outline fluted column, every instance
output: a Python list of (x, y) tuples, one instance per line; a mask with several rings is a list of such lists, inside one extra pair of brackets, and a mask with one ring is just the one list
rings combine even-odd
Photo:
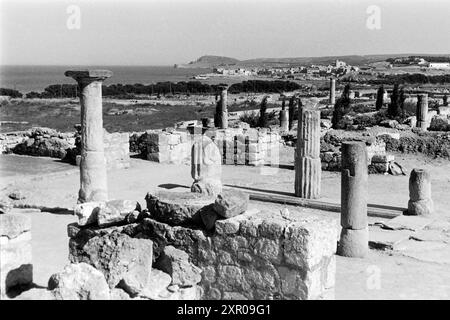
[(102, 201), (107, 200), (107, 179), (106, 164), (104, 154), (103, 136), (102, 101), (102, 81), (112, 76), (112, 72), (107, 70), (74, 70), (65, 72), (66, 76), (74, 78), (78, 83), (80, 91), (81, 117), (81, 152), (80, 175), (80, 186), (78, 202)]
[(295, 196), (303, 198), (312, 199), (319, 198), (320, 194), (321, 172), (320, 147), (320, 111), (308, 108), (299, 108), (299, 113), (297, 143), (295, 162)]
[(341, 147), (342, 153), (341, 192), (341, 225), (342, 227), (338, 249), (338, 254), (343, 256), (352, 257), (365, 257), (368, 251), (368, 236), (367, 207), (368, 177), (366, 145), (362, 142), (344, 142)]

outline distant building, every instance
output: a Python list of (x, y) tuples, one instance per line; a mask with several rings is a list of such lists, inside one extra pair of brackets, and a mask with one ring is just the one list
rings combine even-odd
[(450, 69), (450, 62), (431, 62), (428, 64), (428, 68), (435, 69)]
[(335, 67), (337, 68), (339, 68), (343, 67), (342, 68), (346, 66), (346, 62), (340, 60), (336, 60), (335, 63)]

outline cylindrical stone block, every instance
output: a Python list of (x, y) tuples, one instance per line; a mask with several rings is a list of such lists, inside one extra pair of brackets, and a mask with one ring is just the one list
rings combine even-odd
[(288, 114), (288, 110), (281, 110), (280, 113), (280, 130), (283, 131), (288, 131), (289, 129)]
[(342, 163), (341, 184), (341, 226), (344, 228), (357, 230), (367, 227), (367, 193), (368, 181), (367, 156), (366, 147), (363, 142), (344, 142), (341, 149), (342, 151), (341, 159)]
[(78, 71), (66, 71), (64, 75), (74, 78), (78, 83), (80, 90), (81, 118), (81, 149), (80, 180), (79, 203), (94, 201), (102, 201), (107, 200), (107, 181), (106, 164), (104, 154), (104, 135), (102, 115), (102, 81), (111, 76), (113, 72), (105, 70), (82, 70)]
[(368, 227), (357, 230), (342, 228), (340, 236), (340, 239), (337, 251), (338, 255), (346, 257), (359, 258), (363, 258), (367, 256), (368, 250), (369, 234)]
[(320, 197), (321, 169), (320, 152), (320, 111), (306, 108), (299, 108), (298, 135), (295, 162), (295, 195), (302, 198), (313, 199)]
[(408, 215), (429, 215), (433, 213), (434, 206), (433, 202), (431, 198), (431, 179), (429, 171), (422, 169), (413, 169), (411, 172), (409, 182), (409, 196), (410, 198), (408, 202)]
[(227, 89), (223, 89), (221, 92), (221, 101), (220, 99), (221, 107), (221, 122), (220, 128), (226, 129), (227, 127), (228, 129), (228, 120), (227, 101)]
[(418, 99), (416, 113), (416, 117), (417, 119), (416, 126), (422, 129), (422, 130), (426, 130), (428, 126), (428, 95), (426, 94), (418, 94)]
[(330, 98), (329, 100), (330, 104), (334, 105), (335, 103), (335, 79), (330, 78)]

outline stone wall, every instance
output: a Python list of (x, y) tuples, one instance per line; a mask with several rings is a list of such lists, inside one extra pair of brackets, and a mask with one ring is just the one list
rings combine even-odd
[(33, 279), (32, 268), (31, 230), (31, 219), (24, 215), (15, 213), (0, 214), (0, 300), (8, 297), (12, 290), (18, 287), (28, 286), (32, 284)]
[(70, 262), (87, 262), (86, 257), (93, 254), (93, 249), (90, 245), (108, 237), (116, 238), (118, 234), (124, 234), (136, 240), (152, 239), (153, 247), (154, 267), (161, 265), (161, 259), (169, 246), (186, 252), (191, 263), (201, 270), (201, 279), (198, 285), (201, 289), (202, 299), (312, 299), (333, 298), (336, 266), (335, 256), (338, 227), (336, 219), (328, 217), (308, 215), (295, 209), (291, 211), (275, 209), (260, 210), (250, 209), (231, 217), (213, 220), (213, 229), (209, 228), (204, 216), (210, 216), (215, 205), (214, 199), (204, 198), (203, 206), (199, 206), (199, 196), (188, 192), (184, 197), (192, 195), (193, 201), (191, 208), (183, 199), (183, 205), (179, 205), (177, 198), (158, 203), (158, 197), (147, 197), (147, 210), (143, 210), (136, 218), (123, 217), (121, 223), (107, 227), (100, 227), (96, 224), (81, 226), (75, 223), (68, 226)]
[[(264, 129), (254, 129), (238, 128), (216, 129), (212, 128), (203, 133), (211, 138), (218, 147), (223, 159), (223, 164), (248, 165), (255, 166), (270, 162), (280, 146), (281, 139), (279, 133)], [(191, 135), (186, 128), (168, 131), (158, 130), (150, 130), (143, 133), (135, 133), (130, 136), (130, 148), (132, 152), (138, 152), (147, 160), (163, 163), (179, 164), (190, 162), (192, 141)]]

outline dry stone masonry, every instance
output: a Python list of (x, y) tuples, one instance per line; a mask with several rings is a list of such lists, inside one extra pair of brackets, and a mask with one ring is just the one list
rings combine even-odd
[(338, 254), (347, 257), (365, 257), (368, 251), (368, 235), (367, 212), (367, 189), (368, 185), (367, 156), (365, 144), (361, 142), (345, 142), (342, 146), (342, 162), (341, 185), (341, 225), (342, 227), (338, 249)]
[(107, 180), (106, 165), (104, 153), (103, 136), (102, 97), (102, 81), (112, 76), (112, 72), (105, 70), (87, 70), (85, 71), (66, 71), (64, 75), (74, 78), (77, 82), (80, 89), (81, 117), (81, 131), (82, 129), (81, 144), (80, 183), (79, 202), (99, 201), (107, 200)]

